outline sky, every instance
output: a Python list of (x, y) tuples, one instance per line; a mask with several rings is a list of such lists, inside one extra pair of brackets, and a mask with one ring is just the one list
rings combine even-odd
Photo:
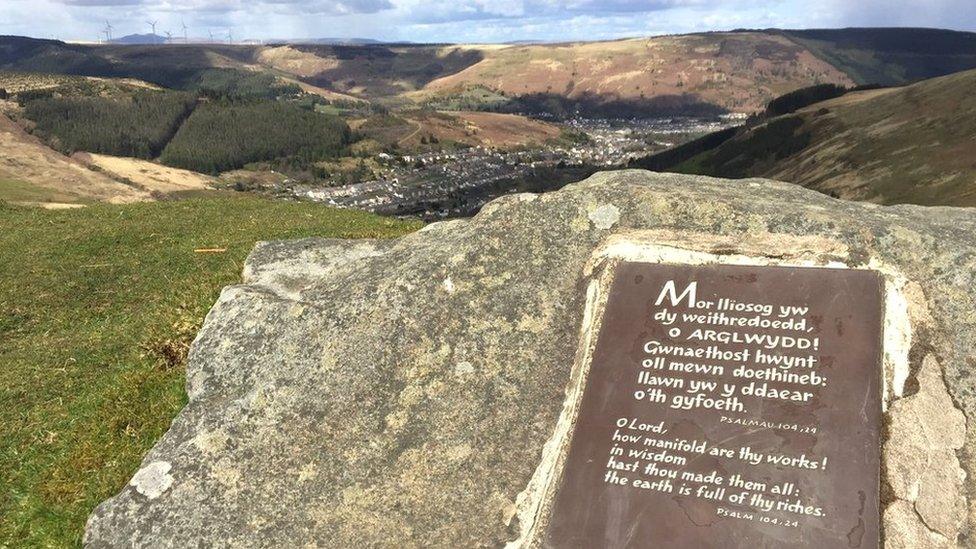
[(113, 37), (151, 32), (150, 21), (157, 21), (156, 33), (163, 36), (167, 30), (179, 38), (185, 22), (190, 40), (209, 37), (258, 40), (328, 38), (369, 38), (387, 41), (435, 42), (482, 42), (592, 40), (744, 28), (826, 28), (852, 26), (921, 26), (976, 31), (976, 11), (971, 0), (452, 0), (448, 1), (391, 0), (0, 0), (0, 35), (19, 35), (82, 41), (97, 41), (108, 21), (114, 28)]

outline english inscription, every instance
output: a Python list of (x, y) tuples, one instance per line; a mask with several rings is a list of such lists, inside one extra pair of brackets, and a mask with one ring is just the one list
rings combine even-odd
[(830, 547), (877, 548), (879, 541), (881, 278), (874, 272), (864, 270), (741, 266), (691, 266), (624, 263), (616, 269), (579, 412), (545, 536), (546, 546), (559, 548), (728, 547)]

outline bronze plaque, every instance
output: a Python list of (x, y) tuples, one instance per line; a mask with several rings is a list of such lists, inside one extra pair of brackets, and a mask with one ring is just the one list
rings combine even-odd
[(881, 279), (875, 272), (862, 270), (747, 266), (700, 266), (624, 263), (619, 266), (610, 291), (572, 439), (544, 536), (545, 546), (560, 548), (691, 548), (734, 547), (877, 548), (879, 543)]

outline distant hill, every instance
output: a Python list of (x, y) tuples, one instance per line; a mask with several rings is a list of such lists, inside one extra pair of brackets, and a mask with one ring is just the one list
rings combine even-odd
[(763, 177), (796, 183), (838, 197), (886, 204), (909, 203), (931, 205), (976, 206), (976, 69), (900, 87), (858, 91), (807, 106), (792, 113), (772, 118), (752, 128), (705, 137), (699, 144), (706, 151), (685, 160), (674, 151), (638, 162), (638, 166), (664, 171), (673, 171), (734, 178)]
[(112, 62), (94, 52), (94, 46), (64, 43), (60, 41), (10, 36), (0, 36), (0, 69), (26, 72), (49, 73), (91, 76), (100, 76), (112, 70)]
[(133, 34), (114, 39), (110, 42), (113, 44), (130, 45), (164, 44), (168, 42), (165, 37), (154, 34), (146, 34)]
[(783, 35), (804, 46), (820, 58), (841, 70), (859, 84), (874, 84), (891, 85), (907, 83), (969, 69), (976, 68), (976, 34), (969, 32), (920, 28), (848, 28), (842, 29), (793, 30), (781, 31)]
[(283, 49), (263, 49), (258, 53), (261, 64), (299, 75), (304, 80), (334, 91), (370, 98), (399, 95), (420, 103), (455, 104), (462, 108), (478, 108), (476, 97), (497, 101), (498, 97), (581, 98), (609, 101), (654, 101), (695, 106), (704, 102), (730, 111), (753, 112), (783, 93), (815, 84), (899, 84), (976, 67), (976, 33), (923, 29), (843, 29), (815, 31), (769, 30), (707, 33), (594, 42), (554, 43), (516, 43), (489, 45), (410, 45), (322, 46), (294, 44)]
[(656, 98), (671, 98), (691, 104), (690, 98), (732, 111), (752, 112), (773, 98), (794, 89), (822, 82), (849, 84), (853, 82), (847, 75), (787, 38), (773, 33), (747, 32), (698, 34), (597, 42), (524, 45), (520, 46), (458, 47), (476, 51), (484, 58), (458, 72), (440, 77), (427, 84), (416, 95), (423, 98), (460, 93), (473, 87), (485, 88), (510, 96), (535, 95), (541, 94), (572, 98), (583, 97), (600, 97), (610, 100), (650, 100)]
[[(213, 68), (265, 74), (298, 81), (319, 90), (370, 100), (381, 99), (393, 105), (412, 104), (454, 109), (520, 111), (538, 105), (574, 110), (581, 104), (601, 113), (600, 103), (631, 108), (642, 115), (717, 112), (757, 112), (778, 95), (816, 84), (852, 85), (870, 83), (899, 84), (976, 67), (976, 33), (926, 29), (769, 30), (706, 33), (594, 42), (506, 44), (381, 44), (366, 40), (325, 38), (302, 43), (263, 45), (185, 44), (83, 45), (15, 37), (0, 37), (0, 69), (99, 76), (140, 78), (167, 87), (191, 88), (201, 71)], [(134, 35), (131, 40), (145, 41), (147, 35)]]
[(20, 37), (0, 36), (0, 72), (55, 74), (92, 77), (137, 79), (163, 87), (208, 93), (215, 95), (227, 94), (239, 96), (262, 97), (275, 96), (289, 89), (296, 93), (300, 86), (274, 71), (264, 70), (254, 64), (254, 57), (262, 46), (243, 46), (220, 44), (112, 44), (102, 45), (76, 44)]
[(379, 44), (383, 43), (382, 41), (368, 38), (336, 38), (325, 37), (321, 38), (301, 39), (291, 39), (268, 41), (269, 42), (295, 44), (314, 44), (337, 45), (356, 45)]

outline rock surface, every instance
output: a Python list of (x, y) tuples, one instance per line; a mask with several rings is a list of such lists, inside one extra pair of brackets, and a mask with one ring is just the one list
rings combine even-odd
[(909, 305), (913, 331), (903, 387), (888, 408), (885, 460), (882, 495), (889, 546), (972, 546), (975, 431), (965, 420), (976, 412), (976, 392), (970, 376), (976, 360), (976, 213), (963, 209), (877, 206), (839, 201), (789, 184), (758, 180), (733, 181), (636, 171), (602, 173), (552, 194), (509, 196), (491, 203), (476, 218), (434, 224), (396, 241), (343, 241), (314, 239), (259, 244), (248, 259), (243, 284), (224, 289), (191, 350), (187, 379), (189, 402), (122, 492), (99, 506), (89, 519), (84, 542), (91, 547), (211, 546), (262, 547), (499, 547), (521, 537), (519, 496), (528, 488), (561, 413), (582, 328), (588, 265), (595, 251), (614, 235), (649, 229), (662, 244), (704, 246), (714, 253), (782, 254), (774, 244), (784, 240), (806, 243), (788, 253), (820, 255), (855, 266), (879, 264), (906, 275), (913, 298)]

